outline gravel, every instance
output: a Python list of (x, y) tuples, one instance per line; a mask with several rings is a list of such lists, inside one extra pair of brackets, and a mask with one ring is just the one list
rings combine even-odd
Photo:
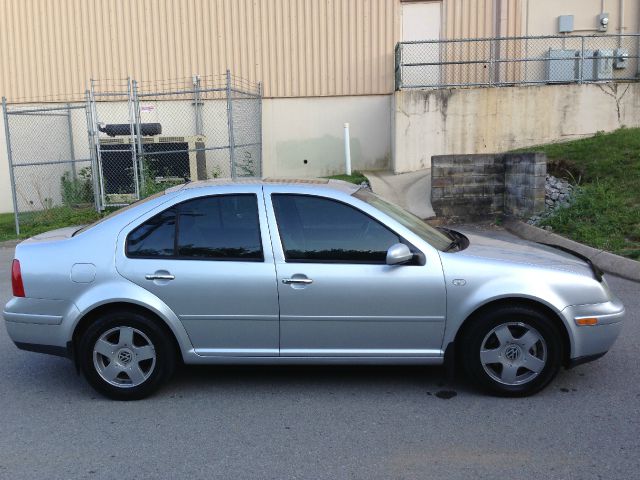
[[(545, 185), (545, 209), (543, 213), (530, 217), (526, 222), (532, 225), (539, 225), (544, 220), (554, 214), (555, 211), (560, 208), (565, 208), (570, 205), (576, 192), (576, 187), (570, 184), (567, 180), (555, 177), (551, 175), (547, 175)], [(544, 226), (545, 230), (551, 230), (551, 226)]]

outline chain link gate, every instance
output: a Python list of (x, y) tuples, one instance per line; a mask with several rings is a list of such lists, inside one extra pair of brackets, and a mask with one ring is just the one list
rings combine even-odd
[(262, 172), (261, 139), (261, 85), (233, 76), (228, 70), (225, 75), (197, 76), (187, 79), (156, 82), (138, 82), (130, 79), (102, 81), (92, 80), (83, 100), (69, 103), (8, 104), (3, 97), (3, 112), (17, 234), (28, 233), (40, 223), (67, 224), (71, 220), (78, 224), (91, 222), (96, 216), (95, 211), (122, 206), (185, 181), (215, 178), (260, 177)]
[[(85, 103), (37, 104), (8, 105), (3, 96), (3, 112), (16, 230), (19, 235), (21, 226), (26, 233), (41, 223), (56, 224), (74, 216), (82, 223), (84, 217), (74, 215), (76, 209), (92, 210), (97, 207), (94, 196), (92, 162), (87, 142), (87, 115)], [(84, 135), (76, 134), (80, 130)]]
[(103, 81), (91, 80), (89, 95), (91, 148), (95, 153), (97, 176), (97, 195), (99, 208), (124, 206), (140, 199), (139, 171), (136, 146), (135, 115), (131, 79), (116, 81)]

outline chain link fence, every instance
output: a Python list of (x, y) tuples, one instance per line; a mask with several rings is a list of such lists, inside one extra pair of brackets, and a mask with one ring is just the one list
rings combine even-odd
[(395, 68), (396, 90), (416, 88), (441, 88), (475, 86), (506, 86), (524, 84), (582, 83), (608, 81), (637, 80), (639, 69), (639, 50), (640, 34), (616, 35), (562, 36), (541, 36), (418, 41), (397, 43), (395, 54)]
[(10, 104), (3, 97), (3, 111), (17, 233), (27, 233), (40, 223), (63, 224), (72, 218), (84, 224), (106, 208), (122, 206), (172, 186), (188, 181), (215, 178), (260, 177), (262, 169), (261, 146), (261, 85), (227, 74), (158, 82), (138, 82), (134, 80), (92, 80), (88, 91), (67, 103), (49, 102)]

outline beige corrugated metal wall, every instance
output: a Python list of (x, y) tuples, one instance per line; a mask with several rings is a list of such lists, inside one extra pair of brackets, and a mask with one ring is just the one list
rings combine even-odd
[(62, 0), (1, 0), (0, 8), (0, 92), (11, 100), (83, 92), (89, 78), (125, 78), (129, 76), (142, 80), (159, 80), (222, 73), (229, 67), (236, 75), (255, 81), (263, 80), (266, 96), (286, 97), (390, 93), (393, 89), (393, 49), (398, 38), (399, 0)]
[[(526, 7), (525, 0), (443, 0), (443, 38), (450, 39), (505, 37), (522, 36)], [(472, 82), (485, 83), (489, 81), (489, 71), (481, 64), (447, 65), (441, 71), (441, 80), (451, 84)], [(489, 43), (455, 43), (444, 46), (442, 53), (448, 61), (470, 61), (489, 57)], [(519, 41), (504, 41), (499, 44), (503, 58), (512, 57), (518, 59), (521, 55)], [(506, 81), (512, 78), (517, 78), (521, 66), (517, 64), (506, 64), (502, 67), (501, 80)]]
[(523, 22), (525, 13), (525, 0), (443, 0), (444, 20), (443, 36), (449, 39), (493, 37), (501, 36), (503, 37), (518, 36), (523, 34)]
[[(393, 91), (393, 49), (400, 36), (400, 0), (0, 0), (0, 93), (15, 101), (28, 98), (58, 96), (70, 93), (82, 94), (89, 78), (103, 79), (132, 77), (141, 80), (162, 80), (223, 73), (228, 67), (236, 75), (255, 81), (264, 81), (265, 96), (280, 97), (379, 94)], [(442, 0), (442, 33), (445, 38), (508, 36), (522, 34), (523, 0)]]

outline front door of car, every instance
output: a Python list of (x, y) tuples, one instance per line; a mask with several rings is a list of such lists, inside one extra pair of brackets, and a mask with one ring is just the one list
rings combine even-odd
[(265, 186), (265, 197), (277, 271), (280, 309), (280, 356), (436, 357), (440, 356), (445, 316), (445, 286), (439, 258), (433, 250), (425, 261), (417, 261), (404, 265), (387, 265), (385, 261), (387, 249), (392, 245), (401, 242), (407, 243), (401, 236), (354, 206), (326, 197), (297, 193), (282, 193), (275, 187)]
[(121, 234), (125, 252), (117, 261), (117, 269), (123, 276), (153, 293), (167, 304), (181, 320), (198, 354), (212, 356), (277, 356), (279, 347), (278, 306), (275, 272), (260, 185), (235, 188), (233, 193), (194, 198), (177, 204), (151, 217), (129, 232)]

